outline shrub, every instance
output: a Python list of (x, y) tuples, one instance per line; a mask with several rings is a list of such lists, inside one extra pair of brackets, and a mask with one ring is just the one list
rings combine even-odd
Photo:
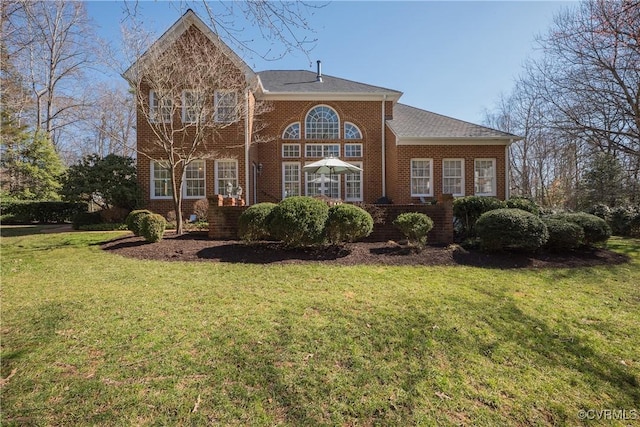
[(632, 225), (636, 216), (640, 216), (640, 213), (633, 206), (617, 206), (611, 210), (608, 220), (612, 233), (621, 236), (632, 236)]
[(584, 239), (584, 231), (580, 226), (572, 222), (556, 219), (548, 218), (544, 218), (543, 221), (548, 229), (549, 237), (545, 247), (552, 250), (567, 250), (574, 249), (580, 246)]
[(73, 219), (72, 224), (72, 229), (79, 230), (87, 226), (99, 224), (103, 222), (101, 218), (101, 214), (98, 210), (98, 212), (83, 212), (76, 215)]
[(596, 216), (582, 212), (576, 213), (568, 213), (552, 215), (549, 218), (568, 221), (576, 224), (583, 228), (584, 235), (583, 244), (587, 246), (606, 242), (611, 235), (611, 230), (605, 220)]
[(372, 231), (374, 222), (372, 217), (368, 212), (361, 208), (353, 205), (345, 204), (333, 206), (329, 208), (327, 221), (325, 227), (325, 232), (326, 236), (331, 243), (336, 244), (347, 242), (352, 242), (368, 236)]
[(52, 223), (71, 222), (77, 214), (87, 211), (87, 204), (83, 202), (38, 201), (30, 201), (4, 200), (0, 203), (0, 207), (3, 216), (15, 222), (29, 223), (33, 222)]
[(408, 239), (409, 243), (418, 247), (423, 247), (427, 241), (427, 234), (433, 227), (433, 222), (430, 217), (424, 214), (416, 212), (409, 212), (401, 214), (393, 221), (393, 225), (397, 227)]
[(510, 249), (534, 251), (543, 246), (547, 241), (549, 236), (548, 231), (545, 225), (539, 217), (529, 212), (519, 209), (513, 209), (505, 208), (491, 211), (484, 213), (478, 220), (476, 224), (476, 229), (482, 248), (489, 250), (503, 250)]
[(454, 200), (453, 205), (453, 213), (459, 222), (461, 234), (470, 237), (475, 236), (475, 224), (482, 214), (489, 211), (506, 207), (505, 203), (493, 197), (473, 196), (459, 198)]
[(320, 200), (314, 198), (302, 196), (293, 196), (285, 199), (278, 204), (271, 212), (269, 220), (269, 229), (272, 236), (284, 242), (286, 246), (295, 247), (299, 247), (312, 245), (322, 243), (324, 231), (324, 227), (328, 216), (328, 207), (326, 203)]
[(269, 215), (276, 206), (276, 204), (268, 202), (264, 202), (253, 205), (246, 209), (240, 216), (238, 221), (239, 231), (239, 237), (247, 242), (252, 242), (258, 240), (266, 239), (270, 237), (269, 226)]
[(140, 231), (145, 240), (149, 242), (157, 242), (161, 240), (163, 236), (166, 226), (166, 221), (162, 215), (156, 214), (148, 214), (142, 216), (141, 230)]
[(176, 212), (175, 210), (169, 210), (166, 215), (166, 219), (169, 223), (173, 223), (176, 222), (177, 217)]
[(535, 215), (539, 216), (541, 212), (540, 206), (534, 201), (526, 197), (517, 196), (511, 198), (505, 202), (506, 208), (519, 209), (529, 212)]
[(128, 229), (133, 232), (135, 236), (141, 236), (142, 222), (145, 216), (152, 214), (152, 212), (148, 210), (135, 210), (130, 212), (125, 221)]
[(208, 218), (209, 203), (207, 199), (199, 199), (194, 203), (193, 212), (197, 216), (197, 221), (206, 221)]
[(591, 207), (587, 212), (591, 214), (599, 217), (603, 219), (608, 222), (609, 222), (611, 214), (611, 209), (608, 205), (600, 203)]
[(91, 224), (79, 226), (78, 230), (85, 231), (110, 231), (123, 230), (127, 230), (126, 224), (120, 223), (101, 223), (97, 224)]
[(130, 210), (125, 208), (119, 207), (114, 207), (106, 209), (100, 211), (100, 216), (103, 223), (123, 223), (126, 219), (127, 215), (129, 214)]

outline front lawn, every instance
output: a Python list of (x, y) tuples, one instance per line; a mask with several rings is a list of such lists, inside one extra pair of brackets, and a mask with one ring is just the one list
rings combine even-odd
[[(608, 246), (631, 257), (631, 263), (578, 269), (523, 269), (506, 271), (473, 267), (422, 267), (302, 265), (273, 265), (140, 261), (101, 251), (99, 244), (120, 234), (108, 233), (15, 234), (2, 233), (2, 296), (2, 425), (489, 425), (627, 425), (640, 416), (640, 240), (613, 239)], [(627, 420), (605, 420), (604, 409), (623, 410)]]

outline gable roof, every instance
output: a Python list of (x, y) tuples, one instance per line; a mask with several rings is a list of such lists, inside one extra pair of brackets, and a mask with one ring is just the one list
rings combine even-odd
[(147, 57), (147, 53), (153, 49), (158, 49), (163, 52), (166, 49), (181, 36), (193, 25), (199, 30), (218, 48), (229, 58), (236, 67), (244, 73), (248, 82), (253, 81), (256, 77), (254, 71), (228, 46), (224, 43), (214, 31), (199, 18), (196, 13), (189, 9), (158, 39), (122, 74), (125, 79), (131, 81), (136, 65), (141, 61), (145, 61)]
[(381, 99), (386, 95), (390, 101), (397, 101), (403, 92), (323, 74), (321, 81), (317, 81), (317, 73), (304, 70), (269, 70), (256, 73), (259, 78), (261, 91), (265, 98), (273, 99), (277, 97), (304, 98), (315, 98), (329, 97), (336, 99), (349, 96), (355, 98), (375, 97)]
[(396, 103), (393, 110), (393, 119), (385, 121), (389, 127), (399, 140), (424, 140), (435, 139), (442, 140), (469, 139), (506, 140), (510, 142), (521, 139), (515, 135), (431, 112), (402, 104)]

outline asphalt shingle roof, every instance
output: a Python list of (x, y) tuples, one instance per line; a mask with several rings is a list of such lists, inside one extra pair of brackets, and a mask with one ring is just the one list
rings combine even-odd
[(456, 119), (431, 112), (406, 105), (398, 103), (394, 105), (393, 120), (387, 120), (387, 123), (394, 133), (401, 138), (510, 138), (519, 139), (516, 135), (511, 134), (475, 124)]
[(394, 90), (353, 81), (322, 74), (322, 82), (317, 81), (315, 72), (303, 70), (271, 70), (269, 71), (262, 71), (257, 73), (262, 83), (263, 88), (268, 92), (273, 93), (356, 93), (361, 94), (374, 93), (393, 93), (399, 96), (401, 92)]

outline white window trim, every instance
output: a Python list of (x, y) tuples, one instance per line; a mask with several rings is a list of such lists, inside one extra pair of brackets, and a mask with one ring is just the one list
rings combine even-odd
[[(283, 143), (282, 146), (281, 154), (284, 159), (298, 158), (302, 157), (301, 148), (301, 144), (297, 143)], [(285, 149), (284, 151), (285, 146), (297, 146), (299, 155), (297, 156), (285, 156)]]
[[(338, 146), (338, 150), (337, 155), (333, 156), (339, 159), (341, 151), (341, 147), (339, 143), (306, 143), (304, 149), (305, 150), (304, 157), (307, 158), (321, 158), (325, 157), (324, 154), (324, 146)], [(309, 147), (310, 146), (322, 146), (322, 155), (320, 156), (311, 156), (307, 155), (307, 147)]]
[[(283, 131), (281, 138), (286, 141), (295, 141), (301, 139), (302, 139), (301, 130), (301, 123), (299, 122), (293, 122), (295, 123), (290, 123)], [(288, 129), (295, 125), (299, 125), (298, 126), (299, 137), (297, 139), (295, 138), (286, 138), (285, 135)]]
[[(364, 200), (363, 197), (364, 184), (363, 173), (365, 171), (359, 171), (360, 179), (360, 197), (358, 198), (350, 198), (346, 197), (347, 191), (346, 187), (347, 183), (347, 178), (345, 174), (345, 201), (354, 202), (360, 202)], [(347, 162), (349, 163), (362, 169), (362, 162)]]
[[(162, 113), (161, 98), (156, 98), (156, 91), (150, 89), (149, 94), (149, 119), (150, 123), (171, 123), (171, 116), (165, 120), (164, 116)], [(153, 106), (157, 100), (157, 106)], [(162, 120), (158, 120), (159, 117)]]
[[(363, 139), (363, 134), (359, 127), (353, 123), (351, 122), (345, 121), (343, 125), (343, 129), (342, 129), (344, 137), (345, 140), (350, 141), (358, 141)], [(346, 128), (347, 124), (352, 126), (357, 130), (361, 137), (357, 138), (347, 138), (346, 135)]]
[[(410, 178), (409, 185), (411, 193), (411, 197), (432, 197), (434, 189), (433, 180), (433, 158), (411, 158), (410, 161)], [(413, 161), (429, 161), (429, 183), (430, 183), (429, 187), (430, 193), (413, 193), (412, 186), (413, 188), (412, 182), (414, 178), (413, 173)]]
[(225, 158), (223, 159), (216, 159), (214, 162), (214, 194), (225, 194), (224, 192), (220, 192), (220, 190), (218, 187), (218, 168), (219, 162), (235, 162), (236, 173), (237, 177), (236, 176), (237, 185), (240, 185), (240, 181), (238, 165), (238, 160), (230, 158)]
[(463, 197), (465, 194), (465, 162), (464, 158), (442, 158), (442, 191), (445, 195), (444, 182), (445, 178), (444, 171), (444, 161), (461, 161), (461, 193), (454, 193), (453, 196), (456, 197)]
[[(237, 109), (238, 101), (238, 95), (237, 91), (228, 89), (220, 89), (214, 91), (214, 121), (217, 123), (235, 123), (238, 119)], [(219, 99), (222, 95), (226, 95), (231, 93), (235, 95), (234, 116), (232, 120), (223, 119), (219, 117), (219, 108), (229, 108), (229, 106), (219, 105)]]
[(297, 165), (298, 167), (298, 182), (297, 180), (299, 190), (299, 194), (302, 195), (303, 194), (302, 189), (302, 175), (303, 171), (302, 170), (301, 163), (299, 162), (282, 162), (282, 171), (281, 169), (282, 177), (282, 199), (284, 199), (288, 196), (285, 193), (285, 165)]
[[(155, 181), (154, 177), (156, 164), (161, 163), (152, 159), (150, 162), (150, 199), (155, 200), (169, 200), (173, 199), (173, 195), (165, 196), (155, 196)], [(169, 185), (171, 190), (172, 184), (170, 179)]]
[[(477, 196), (497, 196), (497, 162), (496, 158), (474, 158), (474, 194)], [(493, 171), (492, 181), (493, 183), (492, 187), (492, 191), (487, 193), (480, 192), (476, 192), (476, 166), (478, 161), (491, 161), (493, 165), (492, 169)]]
[[(364, 157), (363, 147), (363, 143), (345, 143), (344, 148), (343, 146), (344, 156), (346, 158), (360, 158)], [(358, 156), (350, 156), (348, 155), (347, 146), (360, 146), (360, 153), (362, 153)]]
[(340, 116), (335, 108), (325, 104), (318, 104), (310, 108), (305, 115), (304, 122), (305, 123), (304, 130), (304, 139), (320, 141), (324, 139), (313, 138), (309, 137), (309, 132), (307, 128), (307, 120), (310, 113), (315, 109), (319, 107), (326, 107), (334, 112), (336, 116), (338, 121), (337, 126), (337, 130), (338, 134), (337, 134), (336, 138), (326, 138), (330, 140), (333, 139), (340, 139), (342, 128), (342, 122)]
[(206, 177), (206, 160), (196, 159), (189, 164), (191, 165), (197, 162), (203, 162), (204, 184), (204, 195), (194, 196), (187, 196), (187, 187), (186, 166), (183, 176), (183, 184), (182, 193), (184, 199), (200, 199), (205, 198), (207, 193), (206, 190), (207, 186)]

